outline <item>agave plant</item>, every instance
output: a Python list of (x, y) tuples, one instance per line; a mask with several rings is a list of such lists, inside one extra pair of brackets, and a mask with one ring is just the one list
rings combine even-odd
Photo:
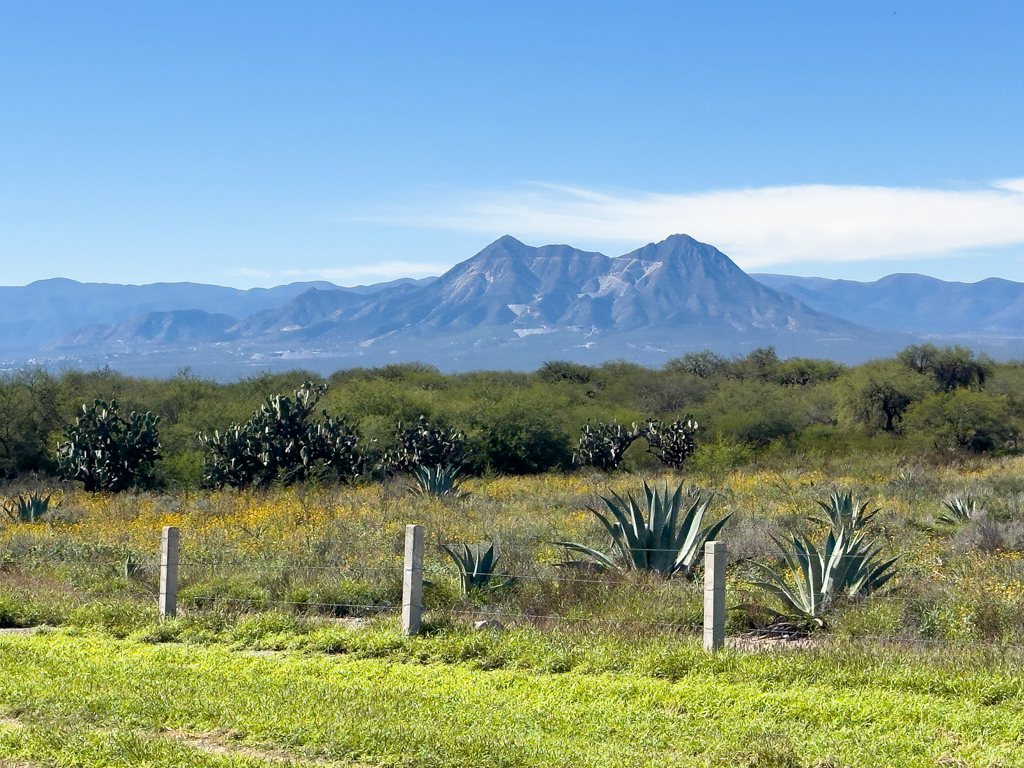
[(513, 582), (513, 578), (509, 577), (495, 583), (491, 581), (500, 577), (495, 573), (496, 561), (493, 543), (484, 550), (482, 543), (472, 547), (463, 543), (460, 552), (444, 544), (440, 545), (455, 564), (459, 571), (462, 593), (468, 594), (485, 590), (495, 590), (509, 585)]
[(981, 517), (984, 511), (983, 502), (968, 492), (963, 494), (951, 496), (943, 501), (943, 505), (946, 511), (936, 516), (938, 522), (950, 525), (960, 525)]
[(854, 499), (851, 492), (833, 492), (826, 501), (816, 500), (817, 504), (821, 507), (825, 514), (824, 518), (810, 516), (809, 520), (826, 525), (837, 535), (844, 532), (848, 537), (862, 530), (878, 513), (879, 509), (868, 511), (869, 502), (858, 504)]
[(466, 495), (459, 491), (459, 478), (460, 468), (452, 465), (436, 466), (417, 466), (411, 469), (411, 473), (417, 484), (415, 488), (410, 489), (412, 493), (441, 497), (460, 497)]
[(27, 496), (18, 496), (16, 500), (4, 502), (4, 510), (13, 521), (31, 523), (38, 520), (47, 513), (51, 498), (50, 494), (44, 498), (34, 493)]
[(753, 586), (761, 588), (777, 597), (788, 610), (820, 626), (826, 625), (824, 618), (837, 596), (858, 597), (868, 595), (884, 586), (895, 574), (894, 566), (896, 558), (882, 561), (878, 557), (882, 548), (865, 541), (863, 535), (833, 530), (828, 533), (824, 546), (820, 551), (808, 538), (793, 536), (788, 545), (773, 537), (793, 576), (792, 584), (781, 574), (769, 567), (757, 562), (752, 563), (766, 575), (767, 581), (753, 581)]
[(649, 571), (667, 576), (678, 574), (691, 578), (703, 555), (705, 542), (718, 534), (731, 515), (705, 527), (701, 527), (711, 499), (697, 492), (684, 494), (682, 482), (671, 497), (667, 485), (661, 490), (652, 490), (646, 483), (642, 484), (647, 505), (640, 505), (630, 493), (625, 499), (613, 493), (610, 498), (601, 497), (611, 514), (610, 518), (595, 509), (590, 509), (611, 537), (616, 553), (607, 554), (574, 542), (556, 542), (562, 547), (589, 556), (599, 567)]

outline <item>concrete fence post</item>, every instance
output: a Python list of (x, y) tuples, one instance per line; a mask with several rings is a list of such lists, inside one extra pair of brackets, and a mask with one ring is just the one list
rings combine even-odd
[(723, 541), (708, 541), (705, 546), (704, 616), (703, 635), (703, 648), (708, 651), (718, 650), (724, 646), (725, 634), (724, 630), (725, 610), (725, 569), (727, 557), (727, 547)]
[(179, 545), (179, 531), (177, 527), (171, 526), (165, 526), (162, 530), (160, 564), (159, 613), (161, 618), (174, 617), (176, 613), (176, 601), (178, 585)]
[(402, 630), (407, 636), (419, 633), (422, 610), (422, 579), (424, 540), (424, 528), (419, 525), (406, 525), (403, 583)]

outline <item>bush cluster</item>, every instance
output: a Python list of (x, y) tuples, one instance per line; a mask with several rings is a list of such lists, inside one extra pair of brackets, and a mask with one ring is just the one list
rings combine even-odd
[[(689, 459), (703, 465), (753, 458), (766, 453), (836, 455), (852, 451), (944, 455), (1016, 452), (1024, 434), (1024, 365), (995, 362), (966, 348), (919, 344), (890, 357), (847, 368), (828, 360), (778, 357), (770, 346), (730, 359), (709, 351), (689, 353), (656, 370), (619, 360), (592, 367), (556, 360), (531, 373), (489, 371), (445, 375), (429, 365), (411, 364), (339, 371), (326, 378), (304, 371), (263, 373), (229, 384), (196, 377), (188, 368), (164, 380), (129, 377), (109, 370), (55, 374), (36, 368), (0, 375), (0, 477), (61, 474), (98, 490), (148, 486), (262, 485), (307, 479), (376, 476), (420, 465), (454, 464), (465, 473), (528, 474), (586, 465), (608, 470), (661, 464), (677, 468)], [(98, 401), (121, 416), (82, 411), (82, 405)], [(107, 443), (100, 455), (85, 435)]]

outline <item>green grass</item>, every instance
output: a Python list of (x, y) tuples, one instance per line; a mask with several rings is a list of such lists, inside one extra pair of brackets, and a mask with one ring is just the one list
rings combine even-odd
[[(579, 573), (557, 566), (563, 554), (550, 542), (571, 539), (607, 548), (606, 536), (586, 508), (601, 493), (639, 488), (640, 475), (587, 473), (467, 479), (468, 497), (450, 502), (410, 497), (402, 481), (340, 488), (301, 487), (257, 493), (204, 492), (174, 496), (68, 494), (50, 521), (0, 527), (0, 627), (59, 626), (29, 634), (0, 634), (0, 759), (36, 766), (184, 765), (595, 766), (1024, 766), (1024, 706), (1024, 459), (1012, 458), (954, 466), (902, 465), (893, 457), (868, 456), (849, 466), (748, 467), (715, 475), (689, 471), (685, 477), (715, 492), (715, 514), (734, 514), (722, 535), (737, 558), (728, 570), (729, 634), (735, 637), (757, 617), (747, 604), (771, 601), (749, 586), (751, 557), (772, 564), (769, 534), (791, 529), (821, 535), (805, 518), (830, 488), (851, 489), (883, 508), (873, 530), (900, 559), (895, 588), (863, 600), (839, 603), (811, 649), (775, 654), (728, 652), (709, 657), (698, 648), (695, 628), (701, 620), (701, 581), (662, 580), (643, 573)], [(402, 534), (408, 521), (426, 526), (426, 634), (412, 639), (396, 633)], [(512, 589), (468, 599), (460, 595), (454, 570), (440, 541), (496, 541), (502, 569), (521, 576)], [(182, 529), (183, 561), (178, 620), (157, 622), (155, 554), (161, 525)], [(933, 523), (945, 495), (966, 489), (986, 498), (991, 518), (954, 527)], [(473, 632), (455, 617), (466, 611), (498, 616), (510, 627), (506, 632)], [(365, 617), (357, 627), (336, 621), (341, 615)]]
[[(528, 630), (477, 634), (450, 627), (427, 637), (404, 639), (384, 625), (365, 630), (268, 622), (236, 634), (236, 644), (153, 643), (153, 633), (121, 640), (95, 631), (61, 630), (0, 637), (0, 756), (30, 763), (79, 766), (280, 765), (282, 760), (394, 766), (880, 766), (1024, 766), (1023, 681), (1011, 661), (962, 655), (916, 658), (900, 652), (837, 646), (796, 654), (705, 654), (690, 640), (665, 637), (634, 641)], [(261, 638), (304, 650), (253, 653)]]

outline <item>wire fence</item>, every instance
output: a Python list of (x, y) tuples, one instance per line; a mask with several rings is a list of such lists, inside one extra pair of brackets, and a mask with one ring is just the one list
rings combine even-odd
[[(820, 582), (830, 568), (849, 562), (865, 563), (865, 554), (790, 552), (790, 560), (779, 547), (746, 548), (742, 556), (721, 552), (716, 567), (720, 571), (723, 616), (709, 616), (707, 557), (697, 557), (677, 577), (586, 562), (554, 541), (534, 540), (501, 544), (491, 581), (474, 594), (460, 596), (457, 584), (461, 575), (436, 538), (428, 548), (421, 540), (416, 569), (424, 597), (418, 599), (418, 611), (459, 621), (499, 622), (503, 625), (563, 626), (598, 631), (656, 632), (694, 635), (729, 626), (738, 638), (787, 641), (807, 638), (807, 617), (787, 617), (765, 605), (773, 602), (766, 592), (760, 606), (735, 605), (754, 591), (753, 579), (766, 579), (766, 568), (772, 568), (798, 593), (800, 579)], [(187, 547), (169, 564), (167, 551), (149, 557), (74, 556), (45, 559), (45, 565), (122, 576), (136, 585), (139, 596), (156, 597), (165, 615), (216, 610), (242, 612), (274, 609), (333, 617), (396, 616), (409, 607), (409, 558), (388, 554), (375, 564), (282, 562), (274, 559), (190, 556)], [(1024, 652), (1024, 643), (956, 637), (930, 637), (898, 632), (851, 631), (842, 635), (841, 642), (918, 647), (982, 648), (995, 652)], [(626, 564), (625, 554), (635, 557), (677, 555), (678, 549), (632, 547), (628, 553), (607, 553)], [(872, 552), (875, 565), (889, 559)], [(173, 583), (168, 582), (168, 566), (175, 570)], [(110, 597), (109, 587), (96, 596)], [(744, 619), (735, 619), (739, 607)]]

